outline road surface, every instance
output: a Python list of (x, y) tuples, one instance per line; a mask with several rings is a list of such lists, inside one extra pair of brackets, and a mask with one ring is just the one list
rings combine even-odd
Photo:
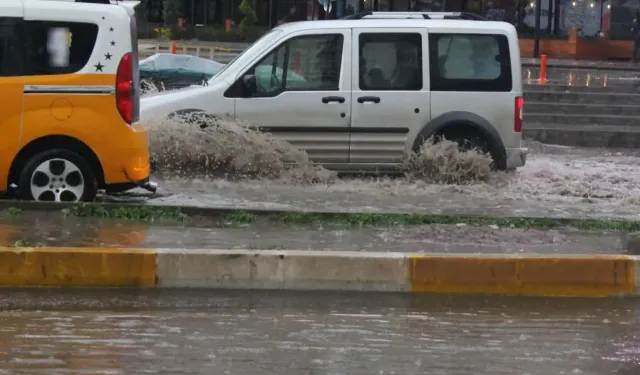
[(205, 292), (73, 291), (37, 291), (26, 292), (5, 290), (0, 293), (0, 374), (97, 374), (124, 375), (151, 374), (326, 375), (416, 374), (445, 375), (545, 375), (566, 374), (603, 375), (607, 374), (636, 375), (640, 372), (640, 302), (636, 300), (525, 299), (521, 298), (504, 299), (477, 297), (407, 297), (399, 295), (287, 293)]

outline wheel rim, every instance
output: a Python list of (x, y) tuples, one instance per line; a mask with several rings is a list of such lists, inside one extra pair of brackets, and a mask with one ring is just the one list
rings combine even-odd
[(81, 199), (85, 189), (85, 180), (79, 168), (73, 163), (65, 159), (57, 158), (45, 161), (38, 166), (33, 173), (30, 182), (30, 187), (31, 193), (35, 201), (62, 202), (77, 202)]

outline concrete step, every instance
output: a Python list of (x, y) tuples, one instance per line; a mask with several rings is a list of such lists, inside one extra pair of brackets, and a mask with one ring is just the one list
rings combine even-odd
[(529, 102), (563, 103), (590, 104), (617, 104), (631, 105), (633, 104), (640, 105), (640, 94), (612, 93), (571, 92), (567, 93), (555, 92), (525, 91), (524, 93), (525, 103)]
[(533, 124), (526, 122), (523, 131), (524, 138), (542, 142), (544, 143), (580, 147), (623, 148), (640, 148), (640, 127), (635, 128), (623, 126), (600, 126), (575, 124), (570, 126), (565, 124)]
[(640, 130), (640, 117), (636, 116), (610, 115), (582, 114), (555, 114), (532, 112), (524, 112), (524, 120), (525, 124), (542, 124), (546, 126), (546, 124), (560, 124), (573, 125), (578, 124), (603, 126), (636, 127)]
[(640, 85), (633, 83), (619, 83), (609, 84), (607, 86), (599, 85), (585, 86), (587, 85), (546, 84), (544, 85), (534, 84), (523, 84), (523, 92), (537, 92), (572, 93), (574, 92), (579, 93), (640, 93)]
[(569, 114), (596, 115), (610, 115), (633, 116), (640, 116), (640, 105), (636, 104), (620, 104), (616, 103), (608, 104), (591, 104), (573, 103), (551, 102), (534, 102), (525, 100), (524, 115), (526, 117), (528, 113), (535, 113), (560, 114), (564, 115)]

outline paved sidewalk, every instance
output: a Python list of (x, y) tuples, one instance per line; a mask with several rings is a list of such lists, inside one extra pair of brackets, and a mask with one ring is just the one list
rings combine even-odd
[[(605, 70), (640, 71), (640, 63), (626, 62), (598, 61), (580, 60), (551, 59), (547, 59), (547, 66), (551, 67), (584, 69)], [(528, 58), (522, 58), (521, 61), (523, 66), (540, 66), (540, 59)]]

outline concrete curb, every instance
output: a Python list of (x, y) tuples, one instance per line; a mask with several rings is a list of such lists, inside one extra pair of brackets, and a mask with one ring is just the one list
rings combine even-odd
[(616, 255), (574, 256), (528, 256), (384, 253), (328, 251), (212, 250), (91, 248), (5, 248), (0, 248), (0, 286), (13, 287), (42, 286), (71, 287), (132, 287), (292, 290), (358, 291), (362, 292), (467, 293), (512, 295), (590, 297), (635, 296), (640, 284), (640, 257)]

